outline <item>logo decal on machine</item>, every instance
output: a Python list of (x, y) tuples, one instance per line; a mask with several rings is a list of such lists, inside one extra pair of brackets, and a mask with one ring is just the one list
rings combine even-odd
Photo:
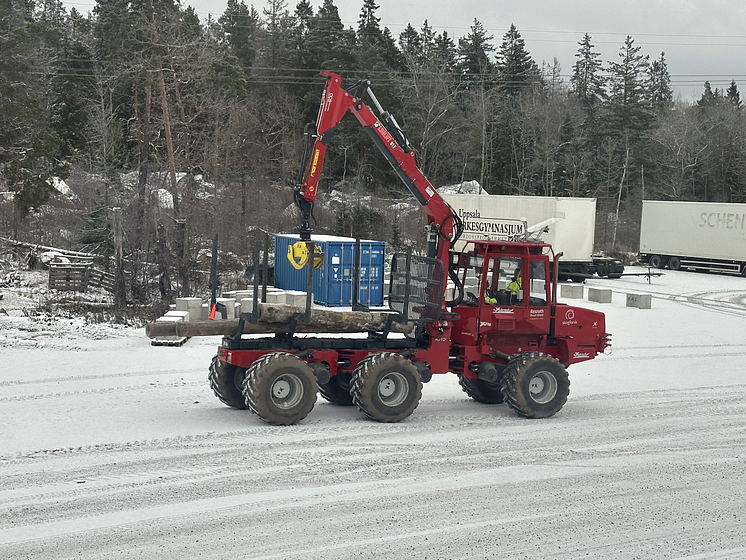
[(573, 309), (568, 309), (565, 316), (565, 321), (562, 322), (563, 325), (573, 325), (579, 323), (573, 318), (575, 317), (575, 313)]
[(588, 353), (582, 352), (578, 352), (576, 351), (573, 355), (573, 359), (586, 359), (590, 358), (590, 354)]
[(320, 153), (320, 150), (317, 149), (314, 154), (314, 156), (311, 168), (310, 175), (314, 176), (316, 172), (318, 161)]
[(512, 315), (515, 313), (515, 309), (509, 308), (496, 307), (494, 308), (493, 309), (493, 313), (500, 314), (507, 314)]

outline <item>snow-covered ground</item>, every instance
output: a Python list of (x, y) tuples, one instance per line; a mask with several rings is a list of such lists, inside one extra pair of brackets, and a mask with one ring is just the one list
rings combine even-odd
[[(612, 288), (613, 302), (604, 305), (578, 300), (565, 301), (605, 311), (613, 342), (612, 353), (570, 368), (571, 395), (563, 410), (550, 420), (519, 419), (505, 405), (478, 405), (463, 394), (454, 375), (437, 376), (424, 387), (422, 401), (413, 415), (399, 424), (372, 423), (354, 408), (333, 406), (320, 398), (311, 414), (298, 426), (267, 426), (249, 412), (227, 408), (213, 396), (205, 377), (219, 338), (194, 338), (180, 348), (151, 346), (143, 331), (91, 324), (73, 319), (32, 320), (19, 313), (0, 314), (0, 558), (129, 558), (396, 559), (495, 558), (746, 559), (746, 278), (668, 271), (650, 283), (642, 276), (590, 280), (586, 286)], [(625, 307), (626, 293), (653, 294), (652, 310)]]

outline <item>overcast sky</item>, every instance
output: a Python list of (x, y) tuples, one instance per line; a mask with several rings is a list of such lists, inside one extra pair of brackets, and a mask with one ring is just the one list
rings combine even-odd
[[(445, 29), (455, 40), (467, 34), (476, 17), (494, 38), (493, 44), (498, 47), (506, 30), (514, 23), (524, 39), (528, 50), (539, 65), (557, 58), (567, 82), (574, 62), (578, 44), (585, 32), (589, 33), (604, 63), (618, 59), (618, 53), (626, 35), (631, 35), (643, 53), (655, 59), (664, 51), (675, 90), (686, 98), (699, 98), (704, 81), (709, 80), (714, 88), (725, 89), (735, 78), (744, 99), (746, 95), (746, 2), (741, 0), (578, 0), (377, 0), (381, 27), (389, 27), (396, 39), (409, 22), (419, 30), (425, 19), (438, 34)], [(226, 0), (182, 0), (183, 5), (192, 5), (203, 20), (210, 13), (216, 19), (225, 11)], [(343, 23), (349, 27), (356, 27), (363, 0), (335, 0)], [(94, 0), (71, 0), (64, 3), (85, 13), (91, 9)], [(260, 12), (268, 5), (262, 0), (254, 2), (243, 0)], [(288, 0), (288, 8), (292, 13), (297, 2)], [(313, 0), (312, 4), (317, 8), (322, 1)]]

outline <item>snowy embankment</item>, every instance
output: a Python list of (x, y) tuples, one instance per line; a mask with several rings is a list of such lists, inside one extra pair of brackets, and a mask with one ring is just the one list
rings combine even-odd
[[(468, 400), (453, 375), (437, 376), (424, 387), (422, 403), (411, 417), (397, 425), (369, 422), (355, 409), (330, 405), (321, 399), (303, 423), (288, 427), (267, 426), (249, 412), (226, 408), (212, 395), (205, 376), (219, 338), (196, 338), (179, 348), (151, 346), (142, 332), (59, 319), (43, 324), (15, 314), (0, 316), (0, 557), (7, 558), (392, 558), (745, 558), (746, 452), (746, 278), (668, 271), (650, 284), (643, 276), (590, 280), (588, 286), (612, 288), (612, 304), (564, 301), (604, 311), (613, 340), (612, 353), (570, 368), (571, 395), (564, 409), (552, 419), (534, 421), (517, 418), (503, 405), (481, 405)], [(652, 293), (652, 310), (625, 307), (625, 293)]]

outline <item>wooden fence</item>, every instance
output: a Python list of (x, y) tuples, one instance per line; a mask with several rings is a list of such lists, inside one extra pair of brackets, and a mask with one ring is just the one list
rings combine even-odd
[(72, 291), (85, 292), (89, 287), (103, 288), (110, 292), (114, 292), (115, 282), (115, 275), (97, 269), (86, 263), (51, 263), (49, 270), (49, 288), (62, 291)]

